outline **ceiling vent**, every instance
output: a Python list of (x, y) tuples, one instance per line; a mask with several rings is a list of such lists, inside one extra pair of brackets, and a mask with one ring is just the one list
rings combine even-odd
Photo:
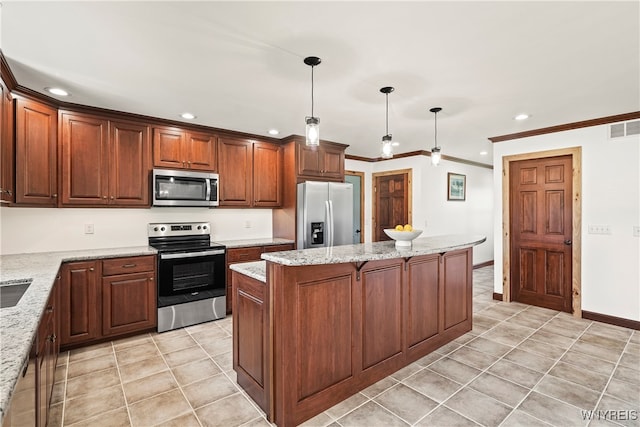
[(627, 137), (627, 136), (640, 135), (640, 120), (634, 120), (636, 121), (631, 121), (619, 123), (611, 124), (609, 128), (609, 138), (612, 139)]

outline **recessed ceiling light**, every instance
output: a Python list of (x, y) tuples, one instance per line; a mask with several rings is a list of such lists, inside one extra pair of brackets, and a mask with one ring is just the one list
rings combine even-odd
[(182, 118), (190, 120), (195, 119), (196, 117), (195, 115), (191, 113), (185, 112), (186, 113), (182, 113), (181, 116)]
[(277, 135), (279, 134), (279, 130), (275, 129), (269, 129), (268, 132), (270, 135)]
[(483, 156), (487, 155), (489, 153), (486, 151), (481, 151), (479, 154)]
[(529, 118), (530, 116), (528, 114), (522, 113), (523, 114), (519, 114), (513, 118), (516, 120), (525, 120)]
[(54, 87), (46, 87), (45, 90), (50, 93), (54, 95), (61, 96), (69, 96), (69, 93), (65, 90), (60, 88)]

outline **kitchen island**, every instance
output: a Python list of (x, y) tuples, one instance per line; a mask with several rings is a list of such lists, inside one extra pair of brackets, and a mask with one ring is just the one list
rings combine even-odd
[(267, 261), (233, 265), (233, 364), (240, 385), (279, 427), (299, 424), (471, 330), (472, 324), (472, 247), (485, 241), (484, 236), (453, 235), (428, 237), (415, 240), (411, 248), (395, 249), (394, 241), (270, 253), (261, 255)]

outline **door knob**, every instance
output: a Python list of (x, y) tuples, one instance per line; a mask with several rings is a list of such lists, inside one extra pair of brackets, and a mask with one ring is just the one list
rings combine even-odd
[(564, 243), (566, 245), (570, 246), (572, 244), (572, 240), (568, 239), (569, 240), (565, 240)]
[(354, 233), (359, 233), (362, 231), (358, 229), (354, 231), (356, 232)]

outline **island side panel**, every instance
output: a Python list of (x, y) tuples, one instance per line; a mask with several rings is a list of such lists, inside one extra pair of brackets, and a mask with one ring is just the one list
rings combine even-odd
[(443, 293), (444, 299), (443, 303), (444, 311), (444, 331), (452, 330), (465, 332), (471, 330), (472, 316), (472, 251), (470, 247), (469, 249), (450, 252), (441, 257), (441, 261), (444, 265), (442, 277)]

